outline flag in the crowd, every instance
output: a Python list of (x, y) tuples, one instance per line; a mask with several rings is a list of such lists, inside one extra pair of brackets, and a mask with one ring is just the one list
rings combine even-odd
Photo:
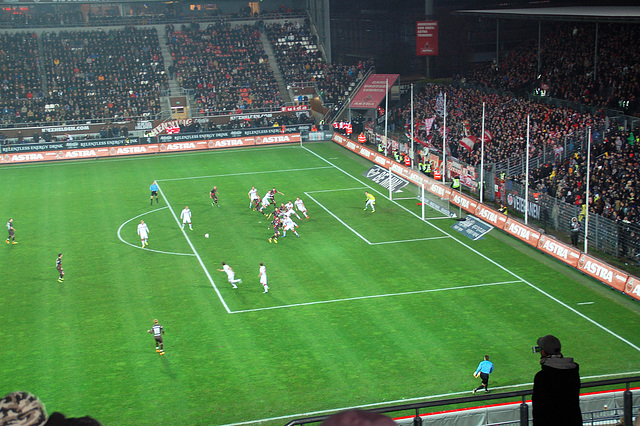
[(442, 92), (440, 92), (436, 99), (436, 113), (440, 116), (444, 116), (444, 111), (445, 105), (444, 96)]
[(475, 136), (470, 136), (463, 137), (460, 141), (460, 145), (465, 148), (470, 152), (473, 150), (475, 143), (477, 139)]
[(443, 126), (438, 129), (439, 134), (443, 137), (446, 135), (444, 134), (448, 135), (449, 131), (449, 127), (448, 127)]
[(490, 142), (493, 138), (493, 136), (491, 132), (487, 130), (485, 130), (481, 140), (486, 143)]
[(426, 134), (429, 135), (434, 122), (436, 117), (434, 115), (433, 117), (425, 119), (425, 126)]
[(177, 126), (166, 127), (166, 133), (169, 134), (176, 134), (180, 132), (180, 128), (181, 127)]

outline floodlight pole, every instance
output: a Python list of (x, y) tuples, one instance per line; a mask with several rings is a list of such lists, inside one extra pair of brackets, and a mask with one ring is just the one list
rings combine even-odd
[(482, 115), (482, 122), (481, 145), (481, 155), (480, 186), (480, 203), (483, 203), (483, 196), (485, 188), (484, 185), (484, 148), (485, 126), (485, 102), (483, 102)]
[(444, 111), (443, 134), (443, 161), (442, 174), (441, 172), (442, 178), (442, 184), (444, 185), (446, 181), (446, 152), (447, 130), (446, 124), (447, 114), (447, 95), (445, 91), (444, 96)]
[(584, 253), (586, 254), (588, 250), (588, 236), (589, 214), (589, 210), (590, 178), (590, 161), (591, 139), (591, 127), (589, 127), (588, 132), (588, 139), (587, 162), (586, 190), (586, 203), (585, 222)]
[(385, 127), (384, 136), (385, 152), (385, 156), (388, 156), (389, 152), (388, 147), (387, 127), (388, 117), (388, 79), (386, 80), (385, 101)]
[(410, 162), (412, 170), (414, 166), (414, 154), (415, 156), (414, 149), (414, 109), (413, 111), (414, 105), (413, 107), (414, 86), (415, 85), (411, 84), (411, 150), (410, 154), (411, 164)]
[[(385, 144), (388, 145), (387, 133), (388, 111), (388, 99), (389, 95), (388, 80), (387, 78), (385, 88)], [(388, 170), (389, 174), (389, 178), (388, 182), (389, 186), (389, 199), (392, 200), (392, 188), (391, 184), (392, 184), (391, 168), (393, 164), (393, 160), (388, 160), (390, 161)]]
[(525, 209), (524, 216), (525, 224), (528, 224), (528, 207), (529, 201), (528, 197), (529, 189), (529, 155), (530, 133), (530, 113), (527, 116), (527, 132), (526, 155), (526, 163), (525, 186)]

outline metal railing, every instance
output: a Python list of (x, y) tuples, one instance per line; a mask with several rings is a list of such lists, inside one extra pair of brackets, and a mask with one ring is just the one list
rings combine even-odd
[[(534, 389), (530, 388), (526, 390), (487, 394), (479, 396), (463, 397), (390, 406), (367, 410), (376, 413), (395, 413), (409, 412), (414, 416), (413, 425), (422, 425), (421, 410), (427, 408), (439, 408), (431, 411), (441, 411), (445, 409), (453, 409), (457, 406), (463, 406), (467, 407), (471, 404), (476, 404), (480, 402), (504, 400), (521, 400), (519, 425), (529, 425), (529, 414), (527, 397), (532, 395)], [(640, 376), (612, 379), (581, 383), (581, 389), (590, 389), (598, 387), (609, 387), (616, 385), (624, 384), (626, 388), (624, 395), (624, 405), (623, 410), (624, 424), (631, 425), (633, 416), (632, 392), (630, 390), (630, 384), (640, 382)], [(331, 416), (331, 414), (295, 419), (288, 422), (285, 426), (303, 425), (322, 422)]]

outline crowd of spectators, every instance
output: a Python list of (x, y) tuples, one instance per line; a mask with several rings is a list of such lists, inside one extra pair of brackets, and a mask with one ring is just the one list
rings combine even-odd
[(557, 98), (581, 103), (586, 105), (624, 110), (635, 111), (639, 108), (638, 97), (640, 93), (640, 58), (634, 43), (640, 36), (640, 25), (612, 23), (599, 25), (597, 36), (597, 62), (594, 67), (594, 51), (596, 43), (596, 23), (557, 23), (552, 25), (542, 40), (540, 52), (540, 72), (538, 72), (538, 47), (537, 42), (526, 43), (510, 52), (506, 57), (501, 59), (498, 66), (487, 64), (477, 68), (465, 76), (466, 80), (490, 87), (513, 91), (524, 89), (541, 89), (547, 95)]
[(40, 67), (36, 33), (0, 33), (0, 98), (2, 102), (1, 118), (3, 123), (11, 123), (25, 121), (32, 121), (34, 114), (38, 111), (43, 109), (43, 99), (44, 95), (41, 90)]
[(323, 69), (321, 76), (315, 80), (319, 95), (325, 105), (330, 104), (339, 109), (343, 103), (347, 101), (350, 95), (352, 95), (356, 85), (373, 65), (373, 60), (367, 61), (359, 61), (357, 65), (350, 66), (341, 64), (327, 64)]
[(229, 23), (221, 22), (217, 24), (211, 24), (202, 31), (196, 23), (177, 30), (171, 25), (167, 25), (167, 34), (177, 80), (180, 86), (193, 91), (195, 104), (202, 114), (207, 114), (277, 106), (282, 103), (277, 84), (261, 41), (259, 32), (256, 25), (241, 25), (233, 26)]
[[(414, 96), (414, 121), (417, 125), (413, 135), (430, 146), (442, 149), (443, 145), (444, 124), (443, 113), (446, 93), (447, 122), (446, 126), (447, 146), (450, 154), (471, 165), (480, 164), (482, 120), (482, 106), (485, 102), (485, 163), (495, 163), (512, 158), (515, 162), (521, 160), (526, 152), (527, 116), (530, 116), (529, 156), (534, 157), (550, 152), (561, 153), (564, 149), (565, 139), (573, 140), (573, 136), (590, 126), (595, 127), (603, 125), (603, 119), (587, 113), (583, 114), (567, 108), (559, 108), (536, 102), (495, 94), (490, 94), (474, 89), (429, 84), (419, 89)], [(406, 103), (402, 108), (392, 112), (396, 124), (404, 127), (410, 134), (410, 123), (411, 115), (410, 104)], [(475, 144), (469, 149), (460, 143), (462, 139), (470, 136), (475, 139)], [(426, 121), (435, 117), (433, 124), (427, 133)]]
[(165, 71), (157, 33), (154, 28), (139, 28), (129, 27), (122, 30), (66, 31), (43, 33), (43, 47), (47, 88), (46, 98), (47, 106), (35, 116), (35, 121), (54, 121), (88, 119), (127, 118), (140, 116), (151, 117), (161, 112), (159, 98), (164, 90), (168, 89), (168, 78)]
[(318, 47), (316, 36), (311, 34), (310, 23), (306, 20), (302, 25), (298, 21), (286, 22), (284, 24), (276, 23), (266, 25), (266, 35), (273, 46), (276, 58), (286, 84), (293, 85), (306, 82), (315, 81), (323, 76), (325, 65), (322, 55)]
[[(613, 126), (607, 133), (603, 143), (592, 145), (590, 173), (590, 212), (595, 213), (619, 223), (640, 223), (640, 209), (636, 195), (640, 186), (640, 138), (638, 130), (634, 131), (626, 130), (622, 127)], [(546, 165), (532, 173), (531, 180), (534, 188), (542, 193), (546, 193), (563, 201), (581, 207), (586, 201), (586, 181), (587, 167), (586, 154), (578, 152), (561, 161)]]

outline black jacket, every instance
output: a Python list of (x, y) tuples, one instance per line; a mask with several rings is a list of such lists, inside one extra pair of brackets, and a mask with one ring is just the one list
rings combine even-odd
[(564, 426), (583, 425), (579, 402), (580, 388), (579, 365), (573, 361), (573, 358), (566, 358), (559, 356), (541, 358), (542, 369), (535, 375), (532, 398), (533, 408), (533, 426), (549, 426), (560, 425)]

